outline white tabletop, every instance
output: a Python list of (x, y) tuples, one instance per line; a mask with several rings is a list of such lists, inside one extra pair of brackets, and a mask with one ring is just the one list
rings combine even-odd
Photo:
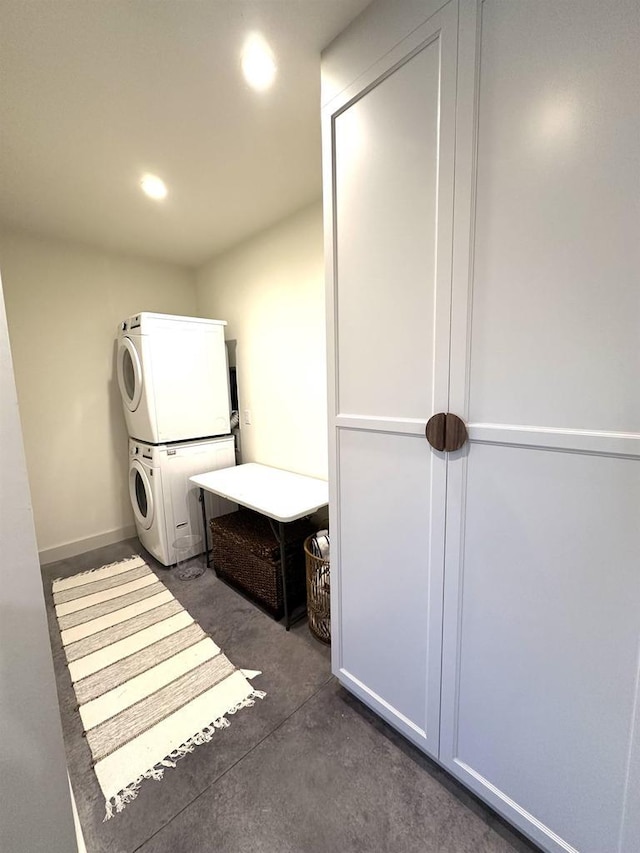
[(190, 481), (200, 488), (218, 495), (281, 522), (290, 522), (308, 515), (328, 504), (328, 485), (327, 481), (306, 476), (256, 463), (248, 463), (237, 466), (218, 470), (190, 477)]

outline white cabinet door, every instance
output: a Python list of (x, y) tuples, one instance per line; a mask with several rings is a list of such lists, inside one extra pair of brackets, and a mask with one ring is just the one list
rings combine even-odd
[(465, 0), (461, 10), (451, 389), (450, 408), (469, 422), (470, 443), (448, 461), (441, 762), (547, 850), (589, 853), (637, 853), (640, 773), (637, 715), (640, 630), (640, 310), (638, 212), (640, 177), (640, 63), (640, 5), (634, 0), (609, 4), (579, 0), (485, 0), (484, 4)]
[(451, 2), (364, 74), (324, 112), (324, 130), (329, 163), (325, 173), (329, 250), (330, 369), (333, 654), (334, 671), (343, 683), (427, 751), (438, 753), (446, 460), (432, 451), (424, 438), (425, 423), (434, 412), (447, 409), (450, 312), (457, 10)]

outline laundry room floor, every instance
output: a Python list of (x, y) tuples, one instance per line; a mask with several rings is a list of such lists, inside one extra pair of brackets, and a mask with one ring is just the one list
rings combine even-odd
[[(311, 636), (305, 623), (300, 623), (289, 632), (219, 580), (212, 571), (193, 581), (182, 582), (141, 550), (137, 540), (129, 540), (43, 567), (44, 588), (69, 772), (88, 853), (288, 853), (383, 853), (504, 853), (536, 850), (461, 786), (345, 691), (330, 674), (330, 651)], [(51, 581), (125, 558), (140, 552), (159, 577), (237, 667), (263, 670), (253, 683), (268, 695), (254, 707), (233, 715), (230, 727), (217, 732), (210, 743), (199, 746), (165, 774), (163, 781), (145, 780), (136, 799), (110, 821), (103, 822), (104, 803), (90, 760), (62, 648), (51, 592)]]

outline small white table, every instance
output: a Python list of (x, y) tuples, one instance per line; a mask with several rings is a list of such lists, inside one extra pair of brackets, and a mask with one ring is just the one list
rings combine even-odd
[[(251, 509), (269, 518), (280, 547), (280, 557), (282, 580), (285, 627), (288, 631), (291, 624), (285, 565), (286, 524), (312, 514), (328, 504), (328, 485), (326, 481), (255, 463), (248, 463), (193, 476), (189, 478), (200, 490), (207, 567), (210, 563), (204, 493), (208, 491), (240, 505)], [(273, 522), (277, 522), (277, 530)]]

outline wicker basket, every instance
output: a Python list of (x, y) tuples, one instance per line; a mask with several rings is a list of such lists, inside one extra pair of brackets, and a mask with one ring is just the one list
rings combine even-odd
[(313, 554), (310, 547), (312, 537), (310, 536), (304, 541), (304, 550), (306, 562), (307, 592), (307, 611), (309, 627), (313, 635), (322, 642), (329, 644), (331, 640), (330, 615), (330, 562)]
[[(275, 618), (281, 618), (283, 614), (282, 580), (280, 565), (280, 547), (268, 519), (252, 511), (244, 509), (211, 520), (212, 550), (214, 569), (219, 576), (260, 604)], [(306, 600), (303, 542), (312, 529), (307, 521), (288, 523), (286, 531), (286, 560), (290, 609), (295, 608)]]

